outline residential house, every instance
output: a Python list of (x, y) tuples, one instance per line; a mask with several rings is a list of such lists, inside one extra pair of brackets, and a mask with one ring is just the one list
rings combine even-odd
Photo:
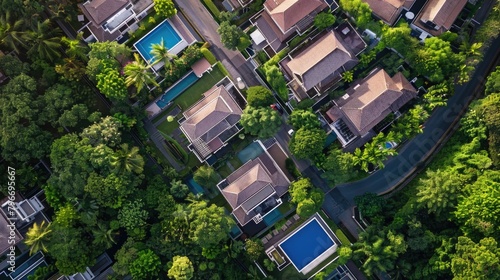
[[(222, 181), (217, 186), (233, 210), (232, 214), (242, 227), (253, 220), (256, 223), (260, 223), (266, 215), (270, 213), (282, 203), (281, 197), (287, 192), (290, 184), (289, 180), (282, 169), (260, 141), (258, 141), (265, 151), (256, 158), (248, 161)], [(280, 144), (273, 142), (273, 147)]]
[(154, 5), (152, 0), (91, 0), (84, 3), (78, 4), (84, 16), (79, 18), (86, 24), (83, 28), (78, 31), (83, 31), (85, 41), (89, 42), (96, 41), (108, 41), (119, 40), (124, 37), (128, 36), (127, 31), (135, 31), (138, 27), (138, 22), (147, 15), (147, 13)]
[(267, 42), (274, 52), (277, 52), (284, 48), (288, 39), (297, 34), (302, 34), (312, 26), (315, 16), (320, 12), (330, 6), (333, 10), (339, 7), (333, 0), (330, 5), (323, 0), (267, 0), (264, 4), (264, 10), (250, 20), (259, 30), (266, 39)]
[(319, 35), (311, 40), (311, 43), (307, 44), (305, 48), (290, 53), (288, 57), (282, 60), (280, 63), (289, 82), (289, 86), (298, 100), (319, 96), (336, 84), (342, 77), (342, 73), (352, 69), (358, 62), (356, 55), (360, 53), (366, 46), (366, 44), (356, 31), (348, 23), (344, 23), (335, 30), (328, 30)]
[(417, 91), (403, 75), (399, 72), (391, 78), (384, 69), (375, 69), (364, 79), (347, 90), (345, 95), (333, 102), (336, 104), (325, 113), (332, 129), (336, 134), (343, 147), (345, 147), (359, 137), (367, 141), (376, 134), (371, 130), (392, 112), (397, 116), (400, 114), (398, 110), (408, 102), (417, 96)]
[(467, 3), (467, 0), (429, 0), (414, 20), (413, 27), (430, 34), (434, 36), (438, 36), (444, 32), (449, 31), (460, 13)]
[[(221, 148), (243, 128), (238, 124), (242, 114), (242, 109), (235, 99), (223, 85), (215, 86), (203, 94), (202, 99), (183, 112), (183, 118), (179, 121), (181, 130), (186, 136), (190, 143), (188, 147), (197, 157), (200, 161), (204, 161)], [(237, 94), (240, 94), (231, 83), (231, 90)]]
[(415, 1), (416, 0), (362, 0), (369, 5), (373, 13), (376, 17), (380, 19), (387, 24), (391, 26), (395, 24), (397, 20), (404, 10), (409, 10)]

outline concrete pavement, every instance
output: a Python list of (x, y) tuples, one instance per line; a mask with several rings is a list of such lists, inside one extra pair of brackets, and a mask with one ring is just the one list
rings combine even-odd
[(219, 26), (217, 23), (199, 0), (185, 0), (181, 1), (176, 1), (179, 7), (202, 37), (212, 45), (210, 49), (214, 54), (223, 64), (228, 70), (232, 78), (242, 77), (247, 86), (261, 85), (256, 76), (256, 74), (253, 70), (254, 68), (250, 61), (246, 61), (244, 57), (239, 52), (226, 49), (220, 41), (220, 37), (217, 32)]

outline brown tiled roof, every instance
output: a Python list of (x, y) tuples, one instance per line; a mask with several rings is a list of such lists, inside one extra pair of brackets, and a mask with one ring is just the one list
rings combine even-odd
[[(184, 132), (191, 142), (209, 132), (219, 124), (229, 118), (240, 118), (242, 113), (241, 109), (222, 85), (218, 87), (215, 87), (204, 93), (204, 98), (184, 112), (185, 121), (181, 123), (181, 127)], [(203, 139), (209, 141), (213, 139)]]
[(343, 40), (339, 38), (338, 34), (334, 31), (329, 31), (304, 50), (297, 55), (292, 57), (292, 60), (287, 65), (288, 67), (295, 75), (300, 77), (301, 82), (307, 91), (315, 86), (336, 71), (349, 62), (357, 62), (356, 58), (344, 44)]
[(228, 185), (220, 191), (233, 209), (233, 214), (243, 226), (257, 214), (251, 211), (247, 214), (241, 205), (250, 198), (258, 193), (265, 188), (272, 188), (276, 196), (280, 197), (285, 194), (288, 190), (290, 182), (283, 172), (273, 159), (265, 152), (256, 158), (249, 161), (229, 175), (225, 180)]
[(382, 69), (375, 71), (362, 81), (346, 91), (349, 96), (347, 99), (341, 98), (335, 101), (349, 122), (358, 130), (352, 132), (358, 135), (364, 135), (383, 119), (391, 112), (396, 111), (417, 95), (415, 88), (410, 84), (402, 74), (398, 73), (392, 78)]
[(222, 192), (226, 199), (233, 209), (237, 208), (240, 205), (249, 198), (256, 193), (272, 182), (270, 176), (260, 163), (259, 164), (255, 164), (244, 174), (225, 188), (224, 188)]
[(195, 74), (199, 77), (201, 77), (207, 70), (211, 68), (211, 66), (207, 59), (205, 58), (201, 58), (192, 65), (191, 68)]
[(430, 21), (440, 27), (438, 31), (431, 32), (438, 34), (450, 29), (453, 23), (467, 3), (467, 0), (429, 0), (424, 7), (420, 14), (418, 18), (421, 23), (426, 23), (424, 22)]
[(99, 25), (119, 11), (127, 5), (130, 2), (126, 0), (92, 0), (94, 1), (83, 3), (85, 4), (80, 4), (80, 7), (85, 14), (96, 24)]
[(369, 4), (372, 11), (375, 15), (390, 25), (393, 25), (401, 12), (403, 7), (407, 7), (411, 5), (415, 0), (362, 0)]
[(266, 9), (277, 24), (280, 28), (283, 33), (287, 31), (300, 21), (311, 13), (316, 10), (321, 10), (327, 7), (326, 3), (322, 0), (267, 0), (264, 4)]

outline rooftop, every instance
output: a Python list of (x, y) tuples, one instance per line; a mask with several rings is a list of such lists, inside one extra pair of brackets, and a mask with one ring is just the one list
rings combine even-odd
[(435, 36), (439, 35), (444, 32), (450, 29), (452, 25), (460, 13), (467, 3), (467, 0), (429, 0), (424, 7), (414, 22), (414, 24), (430, 33)]
[(128, 0), (92, 0), (94, 1), (89, 1), (83, 4), (80, 4), (82, 8), (82, 11), (86, 12), (87, 16), (96, 24), (99, 25), (105, 21), (119, 11), (125, 7), (129, 2)]
[(267, 0), (264, 4), (266, 11), (270, 14), (272, 18), (279, 27), (283, 33), (287, 32), (291, 28), (315, 11), (324, 10), (328, 5), (322, 0)]
[(395, 23), (403, 8), (408, 8), (412, 5), (415, 0), (362, 0), (369, 4), (371, 9), (374, 14), (388, 24), (392, 25)]

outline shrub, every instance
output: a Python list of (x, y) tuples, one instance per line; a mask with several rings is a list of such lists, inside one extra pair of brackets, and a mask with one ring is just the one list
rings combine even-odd
[(216, 5), (214, 4), (212, 0), (203, 0), (203, 2), (212, 15), (218, 20), (220, 17), (220, 12)]
[(203, 55), (198, 47), (194, 45), (190, 45), (189, 47), (184, 50), (182, 57), (186, 63), (187, 65), (191, 65), (203, 57)]
[(217, 61), (217, 60), (211, 51), (204, 47), (203, 46), (200, 50), (202, 54), (208, 62), (212, 65), (216, 63)]
[(295, 164), (292, 159), (288, 158), (285, 161), (285, 166), (287, 170), (294, 178), (298, 178), (301, 177), (301, 174), (299, 170), (297, 169)]

